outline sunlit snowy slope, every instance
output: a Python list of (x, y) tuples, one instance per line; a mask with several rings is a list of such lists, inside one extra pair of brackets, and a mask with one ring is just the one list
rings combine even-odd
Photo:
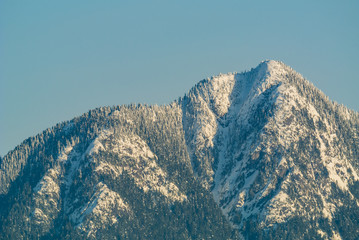
[(61, 123), (25, 141), (1, 159), (0, 178), (0, 225), (3, 239), (39, 238), (70, 239), (96, 238), (143, 239), (359, 239), (359, 114), (333, 102), (293, 69), (278, 61), (264, 61), (255, 68), (243, 73), (222, 74), (200, 82), (183, 97), (166, 106), (134, 105), (98, 108), (68, 122)]

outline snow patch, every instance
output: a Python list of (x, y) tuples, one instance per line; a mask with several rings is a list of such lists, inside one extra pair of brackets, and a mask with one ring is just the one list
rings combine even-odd
[(331, 240), (342, 240), (342, 239), (339, 233), (338, 232), (334, 232), (333, 230), (333, 238), (332, 236)]
[[(117, 218), (118, 214), (130, 214), (131, 211), (127, 203), (125, 203), (119, 194), (109, 189), (105, 183), (99, 182), (94, 189), (95, 191), (91, 197), (90, 201), (85, 205), (75, 210), (69, 217), (74, 223), (78, 225), (77, 227), (84, 231), (88, 233), (87, 237), (94, 237), (97, 230), (107, 225), (111, 225), (117, 222)], [(92, 219), (101, 220), (95, 224)]]
[(138, 187), (144, 190), (144, 192), (152, 191), (156, 191), (167, 197), (170, 201), (183, 201), (188, 198), (182, 193), (181, 193), (177, 186), (169, 181), (167, 175), (156, 163), (157, 157), (150, 149), (148, 145), (138, 136), (133, 133), (128, 132), (126, 133), (116, 134), (112, 131), (107, 130), (105, 134), (101, 134), (99, 138), (104, 143), (100, 145), (109, 153), (117, 154), (118, 162), (113, 162), (99, 161), (95, 158), (91, 160), (98, 164), (97, 165), (95, 171), (99, 174), (105, 174), (116, 180), (124, 171), (131, 176)]

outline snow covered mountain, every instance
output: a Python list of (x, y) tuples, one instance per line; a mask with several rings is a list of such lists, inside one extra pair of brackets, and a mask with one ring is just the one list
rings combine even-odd
[(78, 239), (88, 238), (151, 239), (359, 239), (359, 114), (329, 100), (325, 95), (292, 69), (279, 61), (264, 61), (256, 68), (244, 73), (224, 74), (201, 81), (183, 97), (167, 106), (132, 105), (100, 108), (46, 130), (41, 134), (26, 140), (3, 158), (0, 163), (0, 224), (3, 239), (35, 238)]

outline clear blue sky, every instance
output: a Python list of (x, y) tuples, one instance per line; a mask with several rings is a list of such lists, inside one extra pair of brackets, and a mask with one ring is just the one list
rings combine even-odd
[(359, 64), (359, 1), (195, 1), (89, 1), (51, 1), (45, 0), (25, 1), (1, 0), (0, 5), (0, 155), (4, 155), (24, 140), (59, 122), (70, 119), (96, 107), (132, 103), (165, 104), (185, 94), (199, 80), (219, 73), (238, 72), (257, 66), (264, 59), (281, 60), (299, 72), (327, 94), (330, 98), (355, 110), (359, 110), (358, 94), (359, 86), (358, 72)]

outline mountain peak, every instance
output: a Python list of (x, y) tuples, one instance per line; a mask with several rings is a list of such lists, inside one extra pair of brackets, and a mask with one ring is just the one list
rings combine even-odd
[(274, 68), (282, 68), (289, 67), (286, 64), (281, 61), (277, 60), (273, 60), (269, 59), (267, 60), (263, 60), (259, 65), (259, 66), (263, 66), (271, 69)]
[(293, 69), (284, 63), (280, 61), (276, 60), (264, 60), (257, 66), (256, 70), (261, 73), (260, 75), (265, 78), (267, 78), (271, 76), (275, 76), (279, 81), (285, 80), (285, 78), (283, 78), (284, 75), (290, 73), (296, 73)]
[[(183, 110), (187, 120), (184, 127), (193, 165), (198, 178), (211, 192), (226, 216), (240, 229), (251, 219), (260, 219), (259, 224), (270, 226), (286, 223), (295, 216), (299, 216), (306, 222), (311, 214), (297, 211), (309, 205), (314, 198), (321, 198), (324, 205), (316, 204), (318, 219), (323, 218), (330, 223), (342, 210), (332, 205), (339, 192), (350, 195), (354, 183), (359, 180), (355, 162), (353, 156), (337, 147), (339, 140), (348, 138), (339, 129), (343, 122), (351, 119), (344, 110), (340, 110), (320, 91), (290, 67), (279, 61), (266, 60), (250, 71), (235, 75), (227, 81), (230, 85), (222, 84), (222, 88), (213, 89), (211, 81), (200, 89)], [(303, 196), (307, 199), (300, 203), (293, 200)], [(327, 231), (328, 236), (338, 234), (335, 232)], [(354, 122), (346, 125), (355, 126)]]

